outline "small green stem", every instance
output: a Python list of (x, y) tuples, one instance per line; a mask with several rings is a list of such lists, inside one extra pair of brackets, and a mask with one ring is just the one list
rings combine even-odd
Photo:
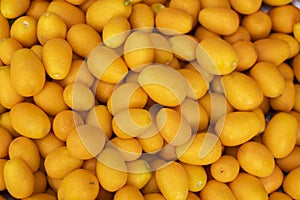
[(131, 4), (131, 0), (124, 0), (124, 4), (125, 6), (129, 6)]

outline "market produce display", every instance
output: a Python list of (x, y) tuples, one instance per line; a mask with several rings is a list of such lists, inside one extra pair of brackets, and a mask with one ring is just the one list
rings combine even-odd
[(300, 198), (300, 2), (290, 0), (83, 0), (0, 0), (0, 199), (41, 200), (227, 200), (296, 200)]

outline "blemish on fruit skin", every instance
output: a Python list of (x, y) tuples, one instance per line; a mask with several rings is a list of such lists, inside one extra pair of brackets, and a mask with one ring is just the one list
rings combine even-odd
[(22, 22), (24, 23), (23, 24), (25, 28), (28, 28), (30, 23), (26, 20)]

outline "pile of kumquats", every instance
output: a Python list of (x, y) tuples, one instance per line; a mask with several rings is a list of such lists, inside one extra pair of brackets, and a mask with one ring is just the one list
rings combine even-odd
[(286, 0), (52, 0), (0, 0), (0, 199), (45, 200), (262, 200), (300, 200), (300, 12), (297, 1)]

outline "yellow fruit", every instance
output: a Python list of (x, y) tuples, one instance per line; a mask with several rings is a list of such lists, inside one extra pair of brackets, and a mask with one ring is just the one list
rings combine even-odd
[(22, 46), (17, 39), (11, 38), (4, 38), (0, 40), (0, 58), (4, 65), (9, 65), (11, 61), (13, 55), (17, 50), (22, 48)]
[(35, 44), (37, 45), (33, 45), (30, 49), (40, 58), (38, 59), (42, 59), (42, 52), (43, 46), (39, 44)]
[(299, 187), (299, 181), (300, 171), (300, 167), (297, 168), (289, 172), (285, 178), (283, 182), (283, 191), (287, 194), (294, 199), (299, 199), (300, 197), (300, 195), (299, 190), (295, 189)]
[(3, 113), (0, 116), (0, 126), (4, 128), (8, 131), (10, 132), (10, 133), (13, 137), (17, 137), (21, 135), (13, 128), (11, 123), (10, 112), (8, 111)]
[(272, 30), (277, 32), (286, 33), (292, 33), (293, 31), (293, 27), (295, 23), (299, 22), (300, 18), (299, 10), (296, 6), (292, 5), (284, 5), (274, 8), (272, 8), (268, 13), (272, 21)]
[(200, 198), (203, 200), (224, 200), (222, 199), (230, 200), (234, 200), (236, 199), (233, 194), (229, 187), (226, 184), (212, 179), (213, 180), (209, 180), (205, 186), (200, 192)]
[(250, 195), (252, 200), (268, 200), (268, 196), (266, 191), (264, 187), (261, 183), (258, 178), (252, 175), (248, 174), (244, 172), (240, 172), (236, 179), (229, 183), (229, 186), (235, 197), (240, 200), (248, 200)]
[(63, 20), (62, 18), (61, 18), (56, 14), (52, 12), (46, 11), (48, 12), (45, 12), (39, 17), (37, 25), (37, 35), (39, 42), (43, 45), (49, 40), (55, 38), (60, 38), (65, 39), (66, 34), (67, 32), (67, 28), (66, 24)]
[(74, 5), (79, 5), (83, 4), (86, 0), (65, 0), (68, 2)]
[(158, 33), (150, 33), (149, 36), (151, 41), (154, 48), (154, 54), (155, 52), (154, 61), (156, 63), (165, 64), (169, 64), (172, 60), (174, 58), (172, 50), (168, 40), (162, 35)]
[(268, 5), (273, 6), (280, 6), (288, 4), (292, 2), (292, 0), (264, 0), (262, 1)]
[(184, 35), (176, 35), (169, 38), (169, 40), (170, 46), (172, 51), (175, 56), (181, 60), (185, 60), (190, 61), (194, 60), (196, 56), (195, 53), (198, 42), (197, 38), (194, 37), (189, 35), (190, 36)]
[(129, 68), (130, 69), (135, 72), (139, 72), (140, 71), (148, 64), (152, 64), (155, 54), (152, 43), (148, 34), (141, 31), (138, 31), (131, 33), (126, 40), (124, 46), (124, 60)]
[(101, 152), (97, 158), (98, 161), (96, 165), (96, 171), (97, 177), (102, 187), (106, 190), (112, 192), (114, 192), (120, 189), (126, 184), (128, 177), (127, 167), (125, 162), (123, 158), (120, 153), (116, 149), (107, 147)]
[[(114, 115), (125, 109), (140, 109), (144, 108), (148, 100), (148, 96), (146, 92), (136, 83), (125, 83), (117, 87), (111, 89), (114, 89), (108, 99), (107, 106), (108, 110)], [(104, 91), (104, 86), (108, 84), (103, 83), (103, 89)], [(122, 99), (122, 101), (119, 100)]]
[(81, 82), (89, 87), (93, 85), (94, 79), (93, 75), (92, 75), (88, 69), (87, 64), (81, 59), (73, 59), (69, 72), (65, 78), (61, 80), (59, 80), (55, 81), (61, 85), (61, 86), (65, 87), (70, 84), (76, 82)]
[(121, 155), (124, 159), (126, 161), (133, 161), (138, 159), (142, 154), (142, 147), (138, 140), (135, 138), (125, 139), (118, 137), (116, 137), (111, 140), (110, 140), (115, 149), (118, 150)]
[[(212, 37), (215, 38), (221, 38), (221, 36), (209, 30), (202, 26), (198, 26), (195, 31), (195, 36), (198, 40), (200, 42), (204, 39)], [(226, 37), (225, 35), (224, 38)]]
[(38, 40), (37, 37), (37, 21), (34, 17), (26, 16), (21, 16), (23, 17), (19, 17), (11, 26), (10, 33), (11, 38), (18, 40), (23, 47), (30, 47), (35, 44), (36, 44)]
[(17, 132), (26, 137), (37, 139), (41, 138), (45, 136), (49, 133), (51, 127), (51, 123), (49, 118), (44, 111), (37, 106), (31, 103), (25, 102), (17, 104), (10, 109), (10, 117), (12, 126)]
[[(57, 193), (59, 186), (63, 178), (57, 179), (53, 178), (48, 175), (47, 176), (47, 181), (51, 189), (56, 193)], [(56, 197), (56, 194), (55, 195)]]
[(236, 10), (239, 13), (248, 15), (253, 13), (259, 10), (262, 4), (262, 0), (253, 0), (245, 2), (243, 0), (243, 2), (236, 0), (229, 0), (231, 5), (235, 11)]
[(273, 192), (273, 193), (269, 195), (269, 200), (292, 200), (292, 198), (286, 194), (282, 192)]
[(201, 166), (191, 165), (183, 163), (180, 163), (185, 170), (188, 176), (188, 185), (189, 191), (194, 192), (198, 192), (204, 188), (207, 182), (207, 175), (204, 168)]
[(106, 106), (102, 105), (97, 105), (90, 110), (86, 118), (86, 124), (93, 125), (100, 128), (104, 133), (107, 138), (111, 138), (112, 134), (112, 116), (109, 112)]
[(151, 171), (149, 164), (146, 160), (141, 159), (137, 159), (137, 160), (127, 162), (126, 165), (127, 163), (128, 174), (127, 185), (130, 185), (134, 186), (139, 189), (143, 188), (151, 178), (153, 174)]
[(52, 131), (49, 133), (44, 137), (43, 138), (34, 140), (35, 143), (39, 150), (40, 155), (44, 158), (52, 151), (57, 148), (65, 145), (65, 143), (57, 138), (53, 133)]
[(69, 28), (73, 25), (79, 23), (85, 23), (85, 17), (84, 13), (81, 9), (76, 6), (69, 3), (65, 1), (51, 1), (47, 9), (47, 11), (52, 12), (59, 16), (60, 18), (64, 20), (67, 26), (67, 28)]
[(66, 146), (62, 146), (57, 148), (51, 152), (45, 157), (44, 164), (45, 170), (48, 176), (55, 179), (59, 179), (63, 178), (69, 173), (81, 167), (83, 163), (83, 160), (78, 159), (72, 156), (68, 151)]
[(299, 42), (300, 40), (300, 23), (298, 22), (294, 24), (293, 29), (293, 34), (295, 39)]
[(275, 167), (273, 171), (269, 176), (260, 178), (261, 183), (263, 184), (268, 194), (269, 194), (275, 191), (280, 188), (284, 179), (284, 175), (282, 171), (278, 165), (275, 165)]
[(102, 33), (103, 43), (108, 47), (112, 48), (116, 48), (122, 45), (130, 32), (129, 31), (131, 27), (131, 26), (128, 20), (123, 16), (115, 16), (111, 18), (110, 18), (104, 26), (103, 29)]
[(66, 104), (67, 105), (71, 108), (75, 110), (87, 111), (87, 110), (91, 109), (94, 105), (95, 101), (93, 93), (89, 87), (84, 84), (80, 82), (75, 82), (66, 86), (63, 91), (63, 98)]
[[(10, 33), (10, 26), (7, 18), (3, 16), (2, 12), (0, 15), (0, 26), (2, 27), (0, 31), (0, 39), (6, 38), (9, 37)], [(0, 11), (1, 9), (1, 2), (0, 4)]]
[(2, 66), (4, 67), (0, 67), (0, 91), (1, 89), (0, 97), (0, 101), (2, 106), (6, 108), (10, 109), (15, 105), (20, 102), (24, 101), (25, 98), (18, 93), (17, 93), (12, 84), (10, 74), (10, 67), (6, 67)]
[[(216, 124), (215, 129), (217, 133), (220, 137), (220, 139), (223, 145), (228, 146), (235, 146), (239, 145), (248, 141), (260, 132), (261, 128), (261, 123), (259, 118), (257, 114), (251, 111), (238, 111), (234, 112), (231, 112), (220, 118), (219, 119)], [(243, 120), (244, 122), (242, 125), (239, 120)]]
[[(168, 35), (172, 35), (183, 34), (187, 33), (192, 29), (193, 25), (193, 17), (189, 14), (182, 10), (170, 7), (166, 7), (161, 9), (157, 12), (155, 19), (155, 22), (156, 26), (161, 33)], [(176, 22), (176, 23), (173, 22), (177, 21)]]
[(10, 67), (11, 71), (10, 73), (11, 77), (11, 82), (16, 92), (23, 96), (27, 97), (32, 96), (40, 92), (44, 86), (46, 80), (46, 76), (45, 69), (43, 64), (37, 55), (31, 50), (26, 48), (18, 49), (14, 54), (12, 58)]
[(50, 194), (44, 193), (36, 193), (26, 198), (23, 198), (23, 200), (41, 200), (39, 199), (48, 200), (56, 200), (56, 197)]
[(179, 160), (184, 163), (195, 165), (205, 165), (210, 164), (215, 162), (221, 157), (221, 153), (222, 147), (221, 143), (217, 136), (211, 133), (198, 133), (193, 137), (185, 144), (176, 148), (176, 154)]
[(63, 87), (62, 87), (58, 84), (54, 82), (47, 81), (45, 84), (44, 88), (37, 94), (33, 96), (33, 99), (36, 105), (37, 105), (41, 108), (48, 114), (52, 116), (54, 116), (58, 113), (62, 111), (67, 109), (68, 107), (65, 103), (63, 97)]
[(35, 185), (33, 194), (40, 193), (42, 193), (46, 191), (47, 185), (47, 178), (45, 174), (46, 173), (40, 170), (34, 173), (34, 185)]
[(235, 70), (238, 65), (238, 55), (236, 51), (229, 43), (222, 39), (216, 38), (207, 38), (203, 40), (202, 40), (197, 47), (196, 52), (196, 57), (198, 62), (204, 69), (213, 74), (219, 75), (223, 75), (228, 74), (234, 70)]
[[(127, 74), (128, 72), (128, 68), (124, 61), (117, 53), (117, 52), (112, 49), (108, 48), (104, 46), (96, 46), (98, 47), (94, 49), (89, 56), (87, 60), (87, 64), (90, 71), (95, 77), (102, 81), (110, 83), (117, 83), (121, 81)], [(97, 61), (101, 60), (102, 62), (100, 63)], [(103, 2), (101, 1), (96, 1), (99, 2)]]
[(242, 41), (237, 41), (237, 42), (233, 44), (233, 47), (236, 51), (238, 55), (239, 61), (236, 70), (241, 71), (242, 71), (246, 70), (250, 68), (256, 63), (257, 59), (257, 54), (254, 47), (253, 43), (250, 41), (240, 40)]
[(159, 133), (157, 129), (157, 133), (152, 136), (143, 137), (139, 137), (138, 139), (142, 147), (143, 151), (145, 151), (147, 153), (153, 153), (158, 151), (163, 148), (164, 142), (164, 140), (160, 133)]
[(82, 164), (82, 169), (86, 169), (93, 173), (95, 176), (96, 174), (96, 166), (97, 160), (95, 157), (84, 161), (83, 166)]
[(267, 37), (271, 31), (272, 27), (272, 22), (270, 17), (268, 14), (261, 10), (258, 10), (257, 12), (247, 15), (241, 20), (241, 25), (247, 30), (250, 35), (251, 40), (253, 41)]
[(75, 24), (69, 28), (68, 32), (66, 37), (68, 42), (69, 42), (73, 50), (73, 52), (82, 57), (87, 57), (90, 52), (98, 45), (102, 42), (102, 40), (100, 36), (95, 29), (94, 29), (90, 26), (86, 24)]
[[(287, 42), (289, 46), (290, 52), (289, 57), (287, 58), (291, 58), (298, 54), (299, 50), (298, 46), (298, 42), (296, 38), (288, 34), (282, 33), (273, 33), (269, 35), (269, 38), (281, 39)], [(299, 17), (300, 19), (300, 16)]]
[(8, 155), (8, 149), (10, 144), (13, 139), (12, 135), (4, 128), (2, 127), (0, 127), (0, 136), (2, 139), (0, 142), (1, 143), (0, 148), (0, 158), (6, 158)]
[(37, 171), (39, 169), (40, 165), (40, 155), (37, 147), (35, 143), (30, 139), (26, 137), (21, 136), (16, 138), (15, 138), (10, 144), (8, 151), (10, 159), (15, 158), (20, 158), (26, 162), (26, 163), (33, 173)]
[(201, 2), (197, 0), (178, 0), (173, 0), (171, 1), (170, 2), (169, 7), (179, 9), (184, 11), (191, 15), (193, 18), (193, 26), (196, 26), (198, 20), (198, 14), (201, 8)]
[(203, 26), (209, 30), (217, 34), (222, 35), (229, 35), (233, 33), (238, 29), (239, 25), (239, 17), (237, 13), (233, 10), (228, 8), (223, 7), (219, 7), (215, 6), (217, 7), (209, 7), (201, 9), (198, 16), (198, 22)]
[[(192, 133), (196, 133), (197, 131), (201, 131), (207, 128), (209, 120), (207, 113), (203, 107), (201, 106), (199, 102), (193, 100), (186, 98), (181, 105), (175, 108), (176, 111), (180, 112), (183, 117), (188, 121), (191, 126), (192, 130)], [(189, 113), (194, 112), (193, 116)]]
[(114, 196), (114, 200), (124, 200), (129, 199), (144, 200), (144, 198), (142, 194), (138, 189), (137, 187), (129, 185), (127, 185), (123, 187), (117, 191), (116, 192)]
[(42, 60), (45, 66), (45, 69), (47, 73), (51, 78), (56, 80), (60, 80), (66, 77), (70, 69), (72, 61), (72, 49), (70, 43), (65, 40), (61, 38), (54, 38), (49, 40), (44, 44), (43, 49), (42, 56)]
[(199, 104), (203, 107), (206, 112), (208, 116), (208, 118), (211, 122), (212, 123), (216, 123), (217, 120), (221, 117), (227, 113), (234, 111), (234, 109), (228, 102), (224, 95), (216, 92), (212, 92), (205, 94), (203, 97), (198, 100)]
[(275, 110), (279, 111), (283, 111), (287, 112), (291, 111), (295, 104), (296, 99), (296, 94), (295, 87), (293, 81), (289, 80), (285, 80), (285, 87), (283, 91), (280, 96), (273, 98), (270, 99), (270, 106)]
[(250, 174), (251, 174), (258, 177), (264, 177), (268, 176), (273, 172), (275, 165), (274, 157), (273, 156), (271, 152), (267, 147), (260, 143), (252, 141), (245, 143), (240, 146), (237, 153), (237, 159), (242, 169), (243, 169)]
[[(0, 162), (0, 191), (2, 191), (6, 189), (6, 187), (4, 179), (4, 171), (3, 171), (5, 163), (7, 162), (7, 159), (2, 159), (1, 157)], [(4, 198), (3, 200), (5, 200)]]
[(106, 141), (105, 135), (102, 130), (96, 127), (89, 125), (80, 125), (82, 126), (78, 126), (71, 131), (69, 133), (66, 141), (66, 145), (69, 153), (75, 158), (85, 160), (90, 159), (94, 157), (100, 153), (103, 148), (105, 144), (105, 139)]
[(300, 64), (299, 66), (300, 60), (300, 54), (297, 54), (292, 60), (292, 65), (293, 71), (295, 75), (295, 78), (298, 80), (300, 80), (300, 72), (299, 68), (300, 70)]
[(189, 140), (190, 140), (192, 133), (191, 126), (186, 119), (183, 118), (179, 112), (170, 108), (161, 108), (163, 109), (159, 110), (157, 114), (155, 119), (157, 127), (162, 136), (168, 144), (174, 145), (175, 146), (179, 146), (184, 144)]
[(180, 200), (184, 200), (187, 198), (188, 192), (188, 176), (183, 167), (177, 162), (172, 162), (167, 165), (155, 171), (155, 178), (158, 186), (162, 194), (167, 200), (176, 199)]
[(6, 18), (11, 19), (16, 18), (20, 16), (26, 12), (30, 4), (30, 0), (20, 0), (22, 1), (14, 0), (1, 0), (1, 7), (0, 5), (2, 15)]
[(150, 6), (147, 5), (143, 3), (137, 3), (132, 6), (132, 12), (129, 18), (129, 21), (132, 29), (139, 29), (142, 31), (147, 32), (151, 32), (153, 29), (155, 21), (155, 18), (154, 13)]
[[(139, 83), (141, 86), (149, 96), (152, 99), (159, 104), (165, 106), (177, 106), (183, 101), (187, 94), (188, 89), (188, 85), (184, 77), (180, 73), (175, 70), (168, 67), (163, 66), (159, 65), (150, 65), (145, 68), (142, 71), (139, 75), (138, 78)], [(168, 99), (164, 98), (168, 95)], [(169, 79), (165, 79), (166, 76)]]
[(7, 161), (4, 166), (3, 172), (6, 188), (10, 194), (11, 195), (15, 198), (21, 199), (24, 198), (28, 197), (33, 193), (34, 189), (34, 176), (32, 172), (26, 163), (20, 158), (14, 158)]
[(112, 128), (116, 135), (121, 138), (129, 138), (136, 137), (147, 131), (147, 129), (151, 127), (152, 121), (149, 111), (145, 109), (124, 109), (115, 115), (112, 120)]
[(44, 13), (46, 12), (47, 8), (48, 7), (50, 2), (49, 2), (45, 0), (34, 0), (30, 2), (30, 5), (26, 12), (27, 17), (28, 16), (31, 16), (38, 20), (43, 14)]
[(224, 41), (226, 41), (232, 44), (233, 44), (240, 41), (250, 41), (250, 35), (247, 29), (244, 27), (240, 25), (237, 30), (237, 31), (232, 34), (222, 37), (226, 40)]
[(294, 169), (300, 166), (300, 162), (297, 159), (297, 158), (300, 154), (300, 147), (296, 146), (295, 146), (292, 151), (291, 153), (286, 156), (282, 158), (276, 159), (276, 162), (279, 167), (285, 172), (289, 172)]
[(222, 7), (229, 8), (231, 7), (230, 2), (227, 0), (223, 1), (225, 0), (217, 0), (213, 1), (207, 0), (200, 0), (201, 7), (203, 8), (210, 7), (214, 7), (218, 6)]
[(93, 200), (96, 198), (99, 191), (99, 183), (97, 177), (93, 174), (87, 170), (83, 169), (76, 169), (65, 176), (59, 186), (57, 195), (59, 200), (60, 199), (72, 199), (77, 200), (82, 199)]
[(283, 112), (279, 112), (279, 113), (273, 116), (266, 126), (266, 128), (263, 134), (263, 143), (270, 149), (273, 154), (275, 158), (282, 158), (286, 156), (290, 153), (291, 153), (294, 147), (295, 146), (297, 133), (298, 125), (297, 121), (295, 117), (288, 113)]
[(147, 183), (141, 190), (142, 193), (144, 194), (159, 193), (160, 193), (161, 195), (160, 190), (157, 185), (156, 179), (154, 173), (153, 175)]
[(262, 103), (263, 99), (263, 93), (260, 87), (256, 81), (254, 79), (247, 75), (236, 71), (232, 73), (224, 76), (223, 75), (222, 79), (226, 97), (230, 104), (235, 108), (239, 110), (252, 110), (256, 108)]
[(250, 75), (259, 85), (263, 92), (263, 93), (266, 97), (270, 97), (272, 98), (277, 97), (282, 94), (283, 91), (285, 87), (285, 80), (283, 76), (280, 72), (276, 65), (270, 62), (262, 61), (261, 62), (257, 62), (251, 69), (250, 71)]
[(52, 128), (55, 135), (58, 139), (62, 141), (66, 141), (69, 133), (71, 130), (77, 126), (84, 124), (84, 122), (82, 118), (77, 112), (69, 110), (65, 110), (60, 112), (54, 117), (52, 124)]
[[(122, 16), (126, 18), (128, 18), (130, 15), (132, 11), (132, 5), (125, 5), (124, 1), (122, 0), (103, 0), (101, 1), (97, 1), (91, 4), (89, 8), (87, 9), (86, 14), (86, 20), (89, 25), (99, 32), (100, 32), (104, 29), (103, 28), (108, 20), (115, 16)], [(102, 13), (100, 17), (99, 13)]]
[[(253, 43), (257, 52), (258, 57), (257, 61), (268, 61), (276, 65), (278, 65), (285, 61), (289, 56), (290, 54), (290, 48), (287, 42), (281, 39), (268, 38), (264, 38), (264, 39), (257, 40)], [(280, 49), (280, 51), (276, 50)]]
[(159, 193), (148, 193), (150, 194), (145, 194), (144, 197), (145, 200), (167, 200)]
[(233, 181), (238, 175), (240, 168), (240, 166), (236, 158), (232, 156), (228, 155), (223, 155), (220, 159), (215, 162), (211, 164), (210, 170), (212, 177), (218, 181), (226, 183), (229, 182)]

